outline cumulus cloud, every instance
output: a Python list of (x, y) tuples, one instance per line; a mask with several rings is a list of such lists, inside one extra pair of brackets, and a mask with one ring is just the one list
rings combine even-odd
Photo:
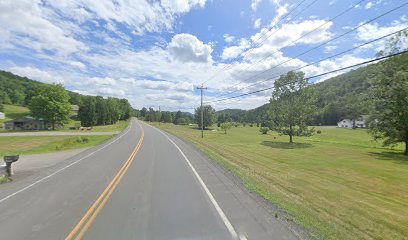
[(281, 5), (277, 8), (276, 12), (276, 16), (273, 19), (270, 24), (270, 26), (274, 26), (279, 22), (282, 17), (283, 16), (288, 13), (288, 11), (289, 5), (287, 4), (283, 5)]
[(392, 26), (381, 26), (380, 27), (378, 23), (374, 23), (372, 24), (368, 24), (361, 27), (357, 30), (357, 34), (356, 36), (358, 40), (367, 41), (369, 41), (383, 36), (403, 29), (407, 27), (408, 27), (408, 23), (402, 24), (400, 24)]
[(254, 28), (256, 29), (260, 28), (262, 19), (260, 18), (259, 18), (255, 20), (254, 23)]
[(46, 12), (40, 7), (41, 1), (39, 0), (23, 0), (21, 1), (0, 1), (0, 28), (4, 35), (1, 37), (7, 37), (8, 42), (33, 49), (37, 51), (49, 50), (61, 55), (66, 55), (87, 49), (85, 45), (80, 41), (76, 40), (74, 36), (58, 26), (48, 19)]
[(224, 34), (223, 37), (225, 42), (230, 43), (232, 43), (235, 39), (235, 37), (228, 34)]
[(255, 11), (256, 11), (259, 4), (260, 4), (262, 0), (252, 0), (251, 5), (252, 10)]
[[(325, 20), (319, 20), (307, 20), (297, 23), (292, 23), (284, 24), (279, 28), (274, 28), (270, 29), (264, 28), (258, 33), (252, 36), (251, 39), (256, 43), (258, 43), (265, 40), (264, 44), (268, 44), (278, 49), (288, 45), (295, 45), (292, 42), (296, 41), (296, 44), (313, 44), (325, 41), (329, 39), (332, 35), (330, 31), (329, 31), (333, 23)], [(319, 27), (320, 29), (314, 30)], [(265, 36), (268, 36), (266, 40)]]
[(64, 79), (62, 77), (53, 75), (46, 71), (41, 70), (37, 68), (28, 66), (24, 67), (21, 67), (15, 66), (8, 69), (8, 71), (9, 71), (20, 76), (26, 77), (32, 79), (42, 82), (47, 83), (64, 83)]
[(245, 39), (241, 39), (239, 42), (239, 45), (235, 46), (227, 47), (223, 50), (221, 57), (223, 60), (232, 59), (236, 58), (237, 57), (243, 52), (250, 47), (250, 43), (249, 41)]
[(212, 54), (212, 48), (209, 44), (205, 44), (194, 36), (190, 34), (182, 33), (183, 34), (178, 34), (173, 37), (169, 45), (168, 44), (168, 49), (171, 55), (176, 59), (182, 62), (212, 62), (211, 52)]
[[(158, 32), (171, 29), (175, 20), (178, 15), (188, 12), (195, 7), (204, 7), (207, 0), (179, 0), (175, 1), (171, 0), (154, 1), (142, 0), (135, 1), (119, 0), (72, 0), (68, 1), (52, 0), (47, 1), (55, 8), (59, 10), (67, 17), (75, 18), (76, 14), (80, 11), (83, 12), (82, 17), (88, 20), (101, 19), (110, 22), (116, 22), (124, 24), (128, 26), (133, 30), (135, 34), (143, 34), (146, 32)], [(84, 7), (89, 10), (90, 11), (85, 10)]]

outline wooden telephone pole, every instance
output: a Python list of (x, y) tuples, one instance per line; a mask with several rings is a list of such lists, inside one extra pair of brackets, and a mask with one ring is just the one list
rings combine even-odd
[(204, 88), (202, 84), (201, 87), (197, 87), (197, 89), (201, 90), (201, 136), (203, 139), (203, 132), (204, 128), (203, 121), (203, 90), (207, 89), (208, 88)]

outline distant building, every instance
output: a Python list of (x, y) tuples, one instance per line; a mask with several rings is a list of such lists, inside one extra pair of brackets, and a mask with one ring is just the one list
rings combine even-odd
[(27, 117), (23, 117), (13, 120), (4, 122), (4, 128), (11, 131), (14, 130), (45, 130), (47, 127), (44, 120), (40, 119), (36, 119), (32, 117), (26, 116)]
[(71, 105), (71, 116), (78, 116), (79, 108), (79, 106), (77, 105)]
[[(362, 115), (361, 117), (355, 120), (355, 127), (358, 128), (364, 128), (367, 126), (366, 123), (368, 119), (368, 115)], [(353, 119), (343, 119), (337, 123), (337, 127), (342, 128), (353, 128)]]
[(0, 119), (5, 119), (5, 114), (2, 112), (0, 112)]

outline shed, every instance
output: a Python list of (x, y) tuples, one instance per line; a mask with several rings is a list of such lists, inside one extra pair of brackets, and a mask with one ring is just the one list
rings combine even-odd
[(10, 121), (6, 121), (4, 124), (4, 128), (7, 130), (44, 130), (46, 129), (46, 125), (44, 120), (42, 119), (36, 119), (32, 117), (28, 116), (19, 118)]

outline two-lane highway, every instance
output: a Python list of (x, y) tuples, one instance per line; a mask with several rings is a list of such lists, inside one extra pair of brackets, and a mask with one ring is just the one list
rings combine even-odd
[(54, 167), (41, 171), (22, 181), (0, 186), (0, 239), (159, 239), (297, 239), (296, 235), (289, 229), (271, 216), (251, 195), (226, 176), (224, 172), (209, 162), (203, 154), (184, 142), (148, 125), (132, 120), (131, 126), (117, 137), (101, 146), (87, 151)]

